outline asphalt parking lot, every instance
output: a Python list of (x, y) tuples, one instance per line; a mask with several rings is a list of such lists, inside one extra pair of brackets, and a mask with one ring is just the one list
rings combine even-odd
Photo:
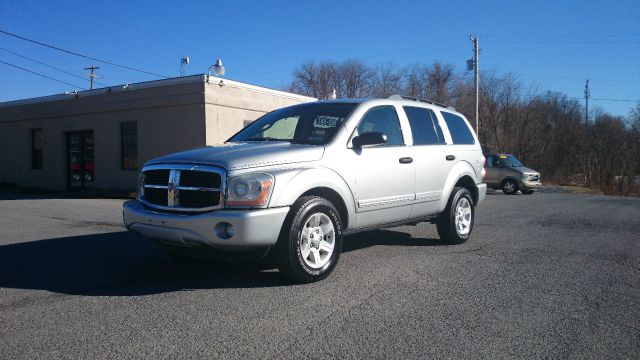
[(220, 264), (204, 261), (182, 261), (166, 254), (152, 242), (129, 233), (121, 226), (121, 200), (50, 198), (0, 194), (0, 358), (137, 358), (141, 357), (246, 358), (446, 358), (469, 357), (640, 358), (640, 199), (555, 193), (509, 196), (492, 193), (478, 209), (473, 237), (464, 245), (448, 246), (439, 240), (434, 226), (425, 224), (364, 233), (347, 237), (339, 266), (328, 280), (308, 285), (291, 285), (275, 271), (244, 264)]

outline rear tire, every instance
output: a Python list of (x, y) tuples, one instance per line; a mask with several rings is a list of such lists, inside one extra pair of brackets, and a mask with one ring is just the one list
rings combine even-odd
[(452, 192), (446, 207), (444, 211), (437, 216), (436, 223), (438, 233), (441, 239), (451, 244), (461, 244), (467, 241), (470, 236), (473, 227), (475, 212), (471, 193), (466, 188), (460, 187), (455, 187)]
[(298, 199), (291, 208), (282, 228), (275, 250), (276, 259), (279, 270), (286, 276), (298, 283), (308, 283), (324, 279), (333, 271), (337, 264), (343, 246), (342, 226), (338, 211), (332, 203), (323, 198), (315, 196), (306, 196)]
[(501, 188), (504, 194), (511, 195), (515, 194), (518, 190), (518, 186), (516, 182), (514, 180), (508, 179), (502, 183), (502, 184)]

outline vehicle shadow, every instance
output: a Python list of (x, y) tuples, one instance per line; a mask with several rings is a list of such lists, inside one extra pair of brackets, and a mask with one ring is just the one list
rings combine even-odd
[(245, 288), (287, 285), (289, 283), (276, 272), (256, 271), (256, 267), (240, 263), (224, 263), (206, 260), (185, 261), (168, 254), (154, 242), (125, 231), (40, 240), (0, 246), (0, 287), (9, 288), (37, 289), (60, 293), (95, 296), (113, 295), (118, 296), (132, 296), (206, 288)]
[(133, 198), (132, 194), (123, 193), (101, 192), (99, 193), (78, 191), (60, 192), (37, 192), (23, 193), (17, 192), (13, 193), (0, 191), (0, 201), (25, 200), (49, 200), (72, 199), (109, 199), (128, 200)]
[(390, 230), (374, 230), (350, 235), (345, 237), (343, 247), (343, 253), (379, 245), (384, 246), (415, 246), (419, 247), (430, 246), (441, 246), (449, 244), (440, 239), (436, 239), (414, 238), (408, 233)]
[[(181, 259), (171, 255), (154, 242), (127, 231), (47, 239), (0, 246), (0, 288), (8, 288), (45, 290), (58, 293), (89, 296), (134, 296), (199, 289), (228, 288), (255, 288), (293, 285), (290, 281), (283, 277), (265, 261), (259, 262), (226, 262), (198, 259)], [(408, 246), (425, 246), (444, 245), (440, 240), (411, 238), (409, 234), (386, 230), (378, 230), (345, 237), (344, 253), (377, 245)]]

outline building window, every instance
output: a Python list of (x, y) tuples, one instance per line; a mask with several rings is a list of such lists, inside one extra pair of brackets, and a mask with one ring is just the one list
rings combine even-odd
[(32, 158), (31, 156), (32, 163), (31, 165), (32, 169), (43, 169), (43, 136), (42, 129), (31, 129), (31, 142)]
[(135, 122), (129, 122), (121, 123), (121, 164), (122, 170), (138, 170), (137, 127), (137, 123)]

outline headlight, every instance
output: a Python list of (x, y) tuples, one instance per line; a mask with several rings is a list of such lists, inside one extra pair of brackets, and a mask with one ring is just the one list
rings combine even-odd
[(524, 180), (528, 180), (529, 178), (529, 174), (522, 174), (522, 179)]
[(274, 183), (274, 179), (272, 175), (264, 173), (252, 173), (233, 177), (228, 179), (226, 199), (226, 205), (231, 206), (266, 207), (268, 203)]
[(143, 189), (144, 191), (143, 184), (144, 176), (142, 171), (141, 170), (138, 174), (137, 197), (138, 199), (143, 196)]

